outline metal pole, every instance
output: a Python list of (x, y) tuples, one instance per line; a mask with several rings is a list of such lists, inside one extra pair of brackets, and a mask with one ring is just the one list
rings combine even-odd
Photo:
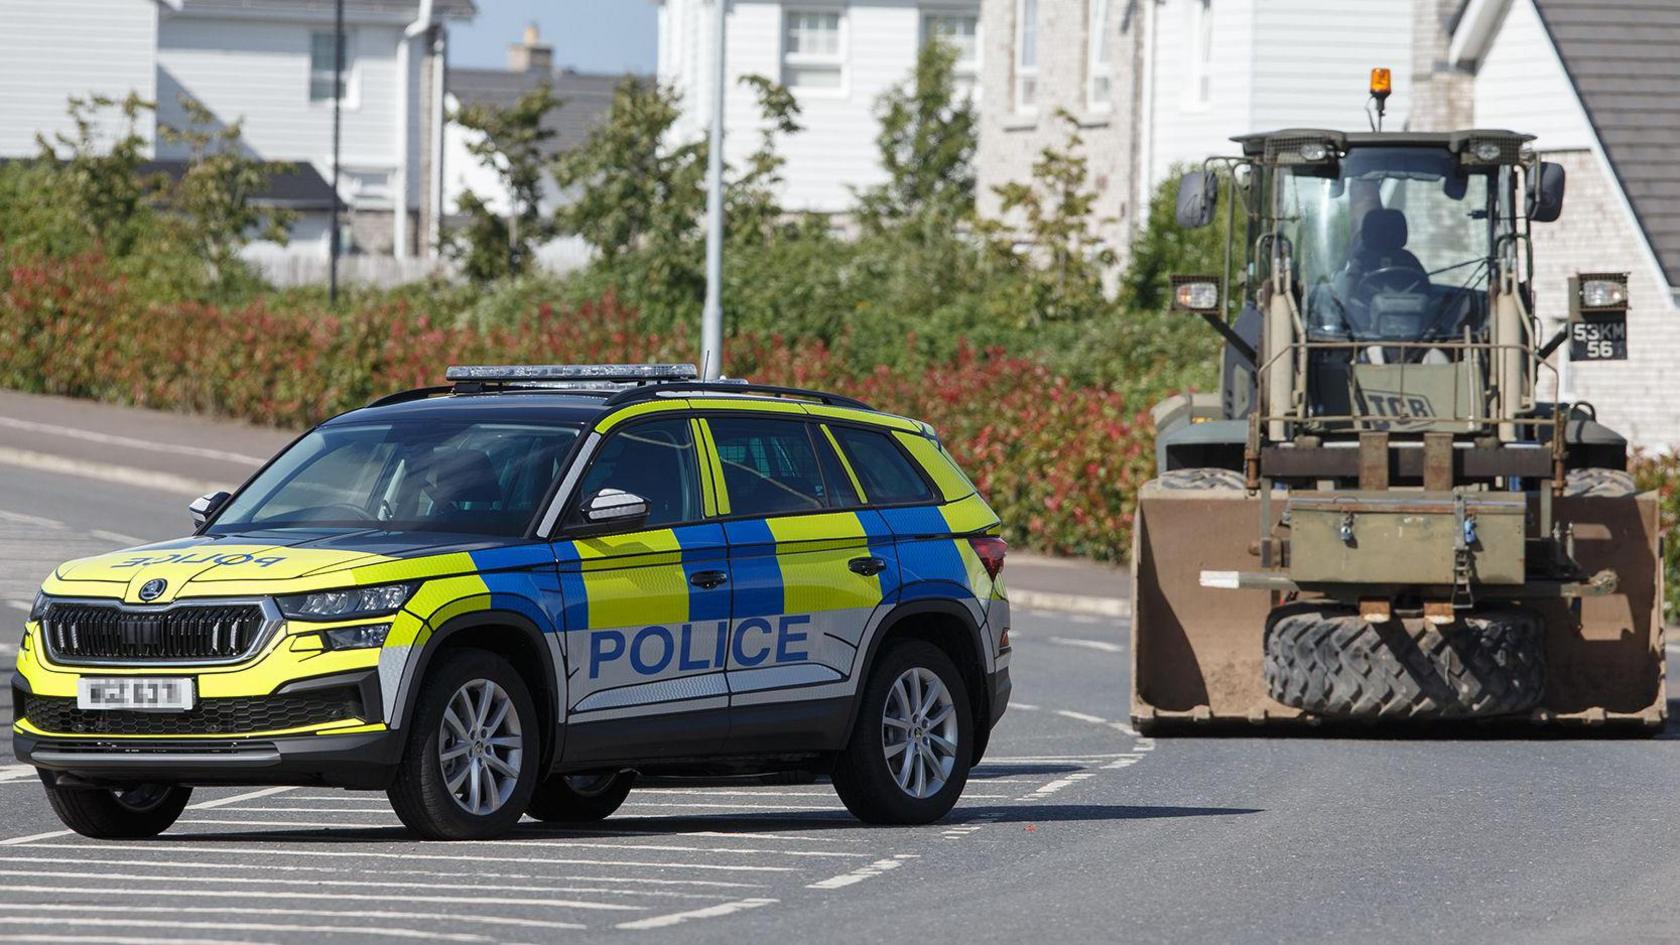
[(336, 306), (338, 294), (338, 267), (341, 250), (339, 186), (340, 180), (341, 108), (342, 97), (345, 35), (344, 26), (344, 0), (335, 0), (335, 49), (332, 154), (332, 197), (330, 239), (329, 304)]
[(724, 227), (723, 158), (726, 81), (725, 40), (727, 0), (712, 0), (715, 9), (713, 67), (713, 94), (708, 162), (707, 255), (707, 285), (702, 321), (702, 360), (705, 380), (713, 380), (722, 376), (722, 348), (723, 334), (721, 296)]

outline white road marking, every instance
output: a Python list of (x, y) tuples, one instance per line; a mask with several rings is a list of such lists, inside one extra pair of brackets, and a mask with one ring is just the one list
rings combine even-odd
[[(339, 867), (310, 867), (265, 863), (258, 865), (207, 863), (199, 861), (141, 860), (81, 857), (0, 857), (0, 863), (49, 864), (149, 867), (226, 871), (251, 868), (265, 872), (308, 872), (341, 875), (354, 874), (387, 877), (394, 875), (416, 875), (459, 879), (460, 872), (405, 870), (368, 870)], [(571, 878), (523, 874), (477, 873), (480, 878), (512, 878), (543, 882), (548, 885), (529, 887), (501, 885), (495, 887), (498, 891), (553, 892), (645, 896), (664, 898), (715, 899), (736, 893), (684, 893), (599, 886), (554, 886), (553, 881), (567, 881)], [(457, 888), (480, 889), (484, 886), (427, 883), (404, 884), (383, 882), (335, 884), (364, 886), (413, 885), (425, 888)], [(314, 880), (282, 880), (267, 878), (271, 882), (280, 884), (315, 885)], [(215, 881), (215, 878), (175, 877), (188, 881)], [(238, 879), (234, 882), (259, 882), (251, 879)], [(75, 877), (90, 875), (76, 872)], [(625, 879), (618, 882), (642, 882)], [(744, 884), (724, 884), (735, 887)]]
[(961, 839), (977, 831), (994, 822), (998, 819), (998, 815), (990, 814), (977, 817), (972, 821), (955, 825), (944, 831), (941, 836), (946, 839), (956, 840)]
[(252, 922), (220, 922), (121, 918), (20, 916), (0, 914), (0, 922), (9, 925), (24, 925), (87, 927), (165, 928), (216, 931), (307, 933), (323, 933), (339, 935), (357, 935), (470, 943), (495, 942), (492, 938), (476, 934), (431, 932), (386, 926), (310, 925)]
[(10, 607), (20, 611), (27, 612), (31, 610), (33, 606), (32, 602), (28, 601), (14, 600), (9, 600), (5, 603)]
[(0, 417), (0, 426), (26, 431), (133, 449), (176, 455), (193, 456), (255, 467), (266, 463), (266, 458), (209, 448), (148, 440), (8, 417)]
[(737, 810), (745, 809), (787, 811), (826, 812), (843, 813), (846, 809), (837, 801), (832, 805), (755, 804), (741, 803), (730, 804), (695, 802), (675, 803), (636, 801), (626, 801), (621, 807), (628, 808), (700, 809)]
[[(756, 865), (694, 864), (677, 862), (652, 862), (613, 860), (573, 859), (545, 859), (528, 862), (538, 862), (571, 865), (608, 866), (654, 868), (674, 868), (729, 871), (764, 872), (797, 872), (797, 867), (760, 866)], [(292, 822), (200, 820), (181, 820), (180, 824), (204, 824), (246, 826), (286, 826)], [(535, 841), (502, 842), (502, 846), (554, 846)], [(270, 852), (287, 852), (314, 853), (318, 851), (264, 851), (264, 855)], [(342, 823), (322, 825), (337, 828), (347, 827)], [(358, 851), (354, 856), (366, 856), (371, 854)], [(410, 854), (392, 854), (399, 857), (406, 857)], [(327, 853), (319, 855), (337, 855)]]
[(24, 779), (34, 780), (37, 776), (35, 768), (31, 765), (15, 764), (11, 765), (0, 766), (0, 781), (8, 781)]
[[(246, 848), (220, 847), (208, 851), (203, 845), (179, 846), (166, 846), (153, 842), (140, 847), (132, 846), (124, 849), (147, 853), (190, 853), (201, 856), (209, 853), (250, 856), (262, 858), (281, 856), (307, 857), (335, 861), (342, 856), (352, 856), (358, 859), (411, 860), (451, 862), (510, 863), (528, 865), (572, 864), (572, 862), (532, 857), (506, 857), (460, 854), (432, 854), (417, 852), (395, 852), (360, 850), (350, 853), (334, 850), (308, 850), (279, 847)], [(562, 876), (566, 880), (703, 886), (725, 888), (757, 888), (759, 884), (723, 881), (684, 879), (653, 879), (649, 878)], [(83, 851), (91, 849), (86, 843), (41, 843), (29, 849), (65, 849)], [(679, 868), (686, 864), (663, 864)], [(609, 863), (605, 865), (631, 865), (620, 863)], [(584, 861), (593, 865), (600, 861)]]
[(115, 532), (99, 529), (93, 529), (87, 533), (92, 537), (126, 546), (134, 546), (149, 543), (146, 539)]
[[(535, 899), (477, 896), (404, 896), (405, 901), (462, 905), (503, 905), (545, 908), (563, 908), (617, 911), (635, 911), (643, 907), (618, 904), (583, 902), (561, 899)], [(382, 895), (343, 893), (320, 893), (299, 891), (202, 889), (192, 891), (193, 896), (244, 899), (306, 899), (383, 902), (390, 898)], [(89, 895), (107, 897), (118, 895), (157, 896), (164, 892), (156, 889), (135, 889), (103, 887), (76, 887), (12, 884), (7, 887), (8, 893), (28, 892), (55, 895)]]
[[(24, 932), (20, 935), (0, 935), (0, 942), (31, 942), (54, 943), (58, 945), (138, 945), (181, 945), (181, 938), (176, 935), (166, 938), (147, 938), (142, 935), (51, 935)], [(265, 942), (253, 942), (247, 938), (192, 938), (193, 945), (265, 945)]]
[(667, 927), (693, 920), (719, 917), (777, 903), (779, 900), (767, 898), (753, 898), (729, 902), (701, 909), (669, 914), (619, 923), (615, 928), (627, 930), (643, 930)]
[(864, 881), (904, 865), (905, 860), (914, 855), (899, 855), (892, 858), (884, 858), (857, 869), (808, 884), (806, 888), (829, 890), (850, 886)]
[(1031, 793), (1022, 796), (1017, 800), (1024, 801), (1041, 800), (1074, 784), (1094, 776), (1089, 772), (1069, 774), (1068, 776), (1048, 783)]
[(17, 524), (24, 524), (53, 529), (61, 529), (69, 527), (64, 522), (54, 519), (22, 513), (6, 510), (0, 510), (0, 521), (8, 521)]
[(70, 475), (181, 495), (198, 495), (228, 487), (217, 483), (134, 467), (75, 459), (32, 451), (0, 446), (0, 464), (58, 474)]
[(1017, 764), (1031, 764), (1051, 762), (1083, 762), (1092, 759), (1111, 759), (1123, 753), (1096, 753), (1049, 755), (1011, 756), (994, 757), (988, 754), (982, 764), (982, 768), (994, 765), (1007, 766)]
[(0, 841), (0, 845), (18, 845), (31, 843), (35, 841), (72, 835), (75, 831), (67, 830), (57, 830), (19, 837), (10, 838)]
[(289, 786), (279, 786), (260, 789), (240, 794), (189, 805), (187, 810), (201, 810), (218, 808), (238, 803), (247, 800), (251, 800), (283, 793), (296, 789)]
[[(0, 876), (16, 876), (58, 879), (107, 880), (153, 882), (210, 883), (233, 885), (321, 886), (361, 888), (422, 889), (540, 893), (559, 891), (577, 892), (582, 890), (559, 890), (551, 886), (522, 886), (500, 885), (493, 887), (470, 883), (408, 882), (371, 880), (289, 879), (270, 877), (246, 877), (225, 875), (226, 866), (223, 875), (200, 877), (175, 875), (162, 876), (139, 873), (117, 873), (51, 870), (0, 869)], [(615, 890), (619, 894), (636, 895), (636, 890)], [(683, 898), (714, 898), (694, 894)], [(96, 861), (84, 860), (78, 862), (91, 863)]]
[(0, 910), (42, 912), (72, 912), (76, 913), (117, 912), (128, 914), (190, 914), (252, 916), (290, 916), (328, 918), (394, 919), (498, 925), (539, 929), (559, 928), (580, 930), (586, 928), (583, 924), (498, 916), (487, 916), (477, 912), (461, 913), (388, 911), (304, 909), (199, 906), (185, 907), (129, 904), (109, 905), (81, 903), (5, 903)]
[(1020, 703), (1012, 701), (1008, 703), (1008, 708), (1023, 711), (1038, 711), (1040, 706), (1033, 704)]
[(1012, 586), (1007, 593), (1011, 603), (1030, 612), (1035, 616), (1047, 616), (1062, 617), (1068, 614), (1080, 614), (1117, 619), (1125, 619), (1131, 616), (1132, 608), (1130, 599), (1061, 593), (1042, 592)]
[(1060, 709), (1054, 710), (1057, 715), (1075, 720), (1097, 724), (1108, 724), (1106, 719), (1085, 713), (1069, 710)]
[(1125, 646), (1108, 641), (1078, 638), (1048, 637), (1049, 642), (1065, 646), (1085, 648), (1110, 653), (1120, 653), (1125, 652)]

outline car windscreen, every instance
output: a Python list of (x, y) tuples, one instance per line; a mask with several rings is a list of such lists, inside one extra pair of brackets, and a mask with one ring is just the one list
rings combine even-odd
[(294, 444), (259, 475), (233, 500), (208, 531), (211, 535), (275, 528), (356, 528), (513, 537), (524, 533), (548, 494), (579, 432), (576, 426), (525, 422), (428, 420), (336, 425), (317, 428)]

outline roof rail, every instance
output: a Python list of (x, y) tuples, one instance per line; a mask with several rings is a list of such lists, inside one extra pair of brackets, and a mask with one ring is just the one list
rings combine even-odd
[(419, 388), (399, 391), (379, 397), (365, 405), (364, 409), (368, 408), (379, 407), (425, 399), (434, 396), (449, 393), (454, 389), (450, 386), (430, 386)]
[(757, 394), (811, 400), (827, 405), (866, 410), (874, 409), (860, 400), (840, 395), (807, 389), (752, 383), (740, 380), (721, 380), (717, 381), (676, 381), (635, 387), (620, 391), (608, 397), (604, 402), (605, 406), (612, 407), (656, 398), (662, 394), (684, 392), (706, 392), (732, 394)]

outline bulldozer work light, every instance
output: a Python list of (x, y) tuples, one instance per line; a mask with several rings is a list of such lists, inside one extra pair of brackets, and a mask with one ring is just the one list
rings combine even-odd
[(1218, 280), (1212, 276), (1173, 276), (1172, 280), (1173, 288), (1172, 307), (1177, 310), (1195, 313), (1213, 313), (1219, 311), (1220, 295)]

